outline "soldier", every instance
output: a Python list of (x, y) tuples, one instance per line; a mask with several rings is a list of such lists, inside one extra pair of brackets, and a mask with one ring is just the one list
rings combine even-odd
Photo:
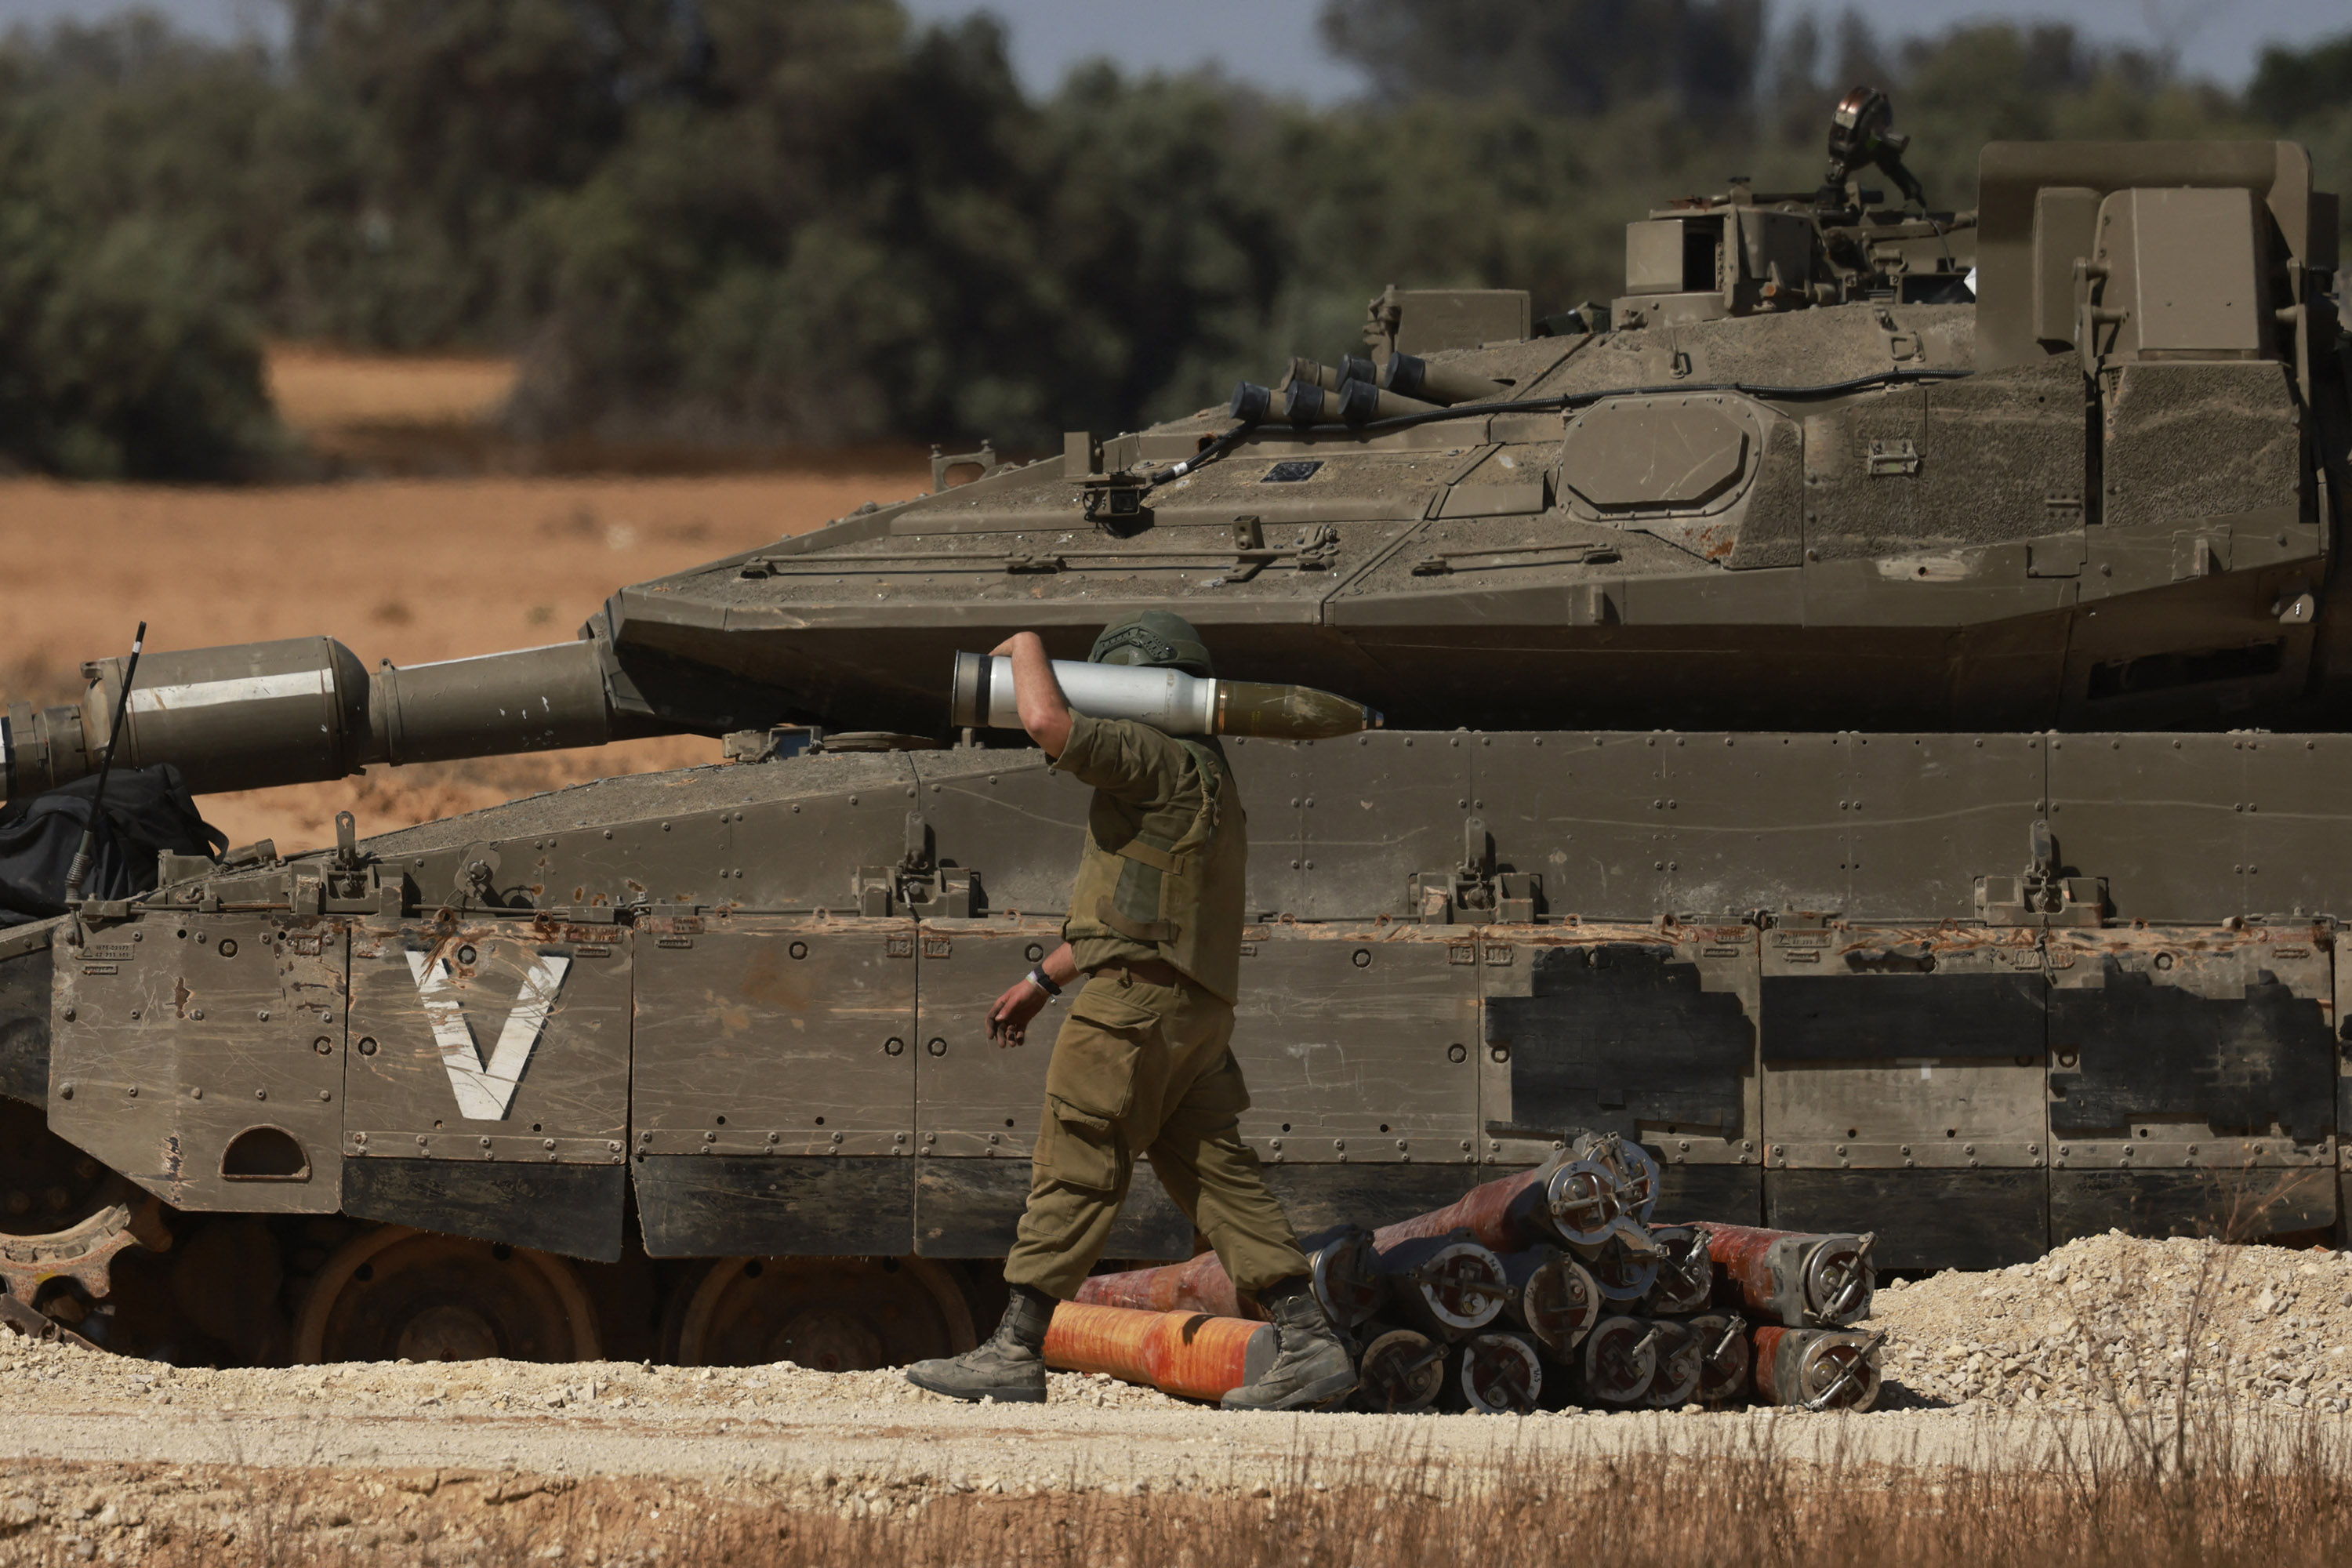
[[(1030, 1195), (1004, 1271), (1012, 1300), (993, 1336), (962, 1357), (918, 1363), (908, 1373), (916, 1385), (967, 1400), (1043, 1402), (1046, 1388), (1043, 1347), (1055, 1301), (1071, 1299), (1100, 1256), (1129, 1188), (1135, 1153), (1145, 1151), (1167, 1192), (1211, 1241), (1236, 1289), (1255, 1297), (1277, 1329), (1279, 1355), (1258, 1380), (1224, 1396), (1228, 1408), (1298, 1409), (1331, 1405), (1354, 1390), (1358, 1379), (1309, 1286), (1307, 1264), (1237, 1124), (1249, 1098), (1230, 1045), (1238, 983), (1246, 857), (1245, 818), (1229, 767), (1215, 741), (1172, 737), (1140, 722), (1096, 719), (1071, 711), (1037, 635), (1023, 631), (994, 650), (1011, 658), (1022, 724), (1059, 768), (1094, 787), (1086, 846), (1060, 946), (994, 1003), (989, 1035), (1005, 1048), (1022, 1045), (1029, 1022), (1085, 974), (1052, 1051)], [(1212, 677), (1210, 654), (1189, 622), (1156, 609), (1108, 626), (1088, 655), (1091, 662), (1174, 668)]]

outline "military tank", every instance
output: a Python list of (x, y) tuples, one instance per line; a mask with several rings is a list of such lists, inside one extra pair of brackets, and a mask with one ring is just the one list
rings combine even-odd
[[(1227, 742), (1254, 821), (1238, 1054), (1256, 1099), (1243, 1125), (1299, 1227), (1400, 1220), (1596, 1131), (1641, 1141), (1664, 1171), (1659, 1215), (1888, 1235), (1882, 1269), (1990, 1266), (2095, 1231), (2326, 1232), (2339, 1225), (2344, 1087), (2333, 932), (2352, 904), (2346, 602), (2336, 572), (2348, 423), (2334, 284), (2338, 210), (2290, 143), (1992, 144), (1975, 213), (1929, 209), (1874, 94), (1843, 107), (1822, 188), (1685, 198), (1628, 226), (1623, 295), (1542, 319), (1514, 291), (1390, 289), (1371, 303), (1363, 353), (1240, 388), (1232, 405), (1130, 434), (1070, 433), (1059, 458), (938, 455), (934, 492), (618, 592), (569, 644), (373, 672), (326, 637), (147, 656), (118, 730), (123, 662), (96, 661), (82, 704), (9, 712), (0, 746), (12, 800), (117, 765), (175, 764), (197, 792), (342, 777), (362, 768), (690, 731), (719, 742), (712, 765), (587, 784), (303, 855), (161, 856), (156, 886), (0, 936), (0, 1089), (10, 1099), (0, 1273), (10, 1294), (115, 1345), (186, 1360), (596, 1354), (863, 1367), (959, 1350), (988, 1313), (1024, 1192), (1046, 1052), (990, 1046), (987, 1003), (1056, 940), (1086, 793), (956, 692), (957, 661), (1025, 626), (1074, 659), (1110, 617), (1165, 605), (1202, 628), (1227, 678), (1328, 689), (1386, 714), (1376, 731)], [(1154, 1181), (1141, 1181), (1110, 1251), (1124, 1262), (1189, 1257), (1195, 1237)]]

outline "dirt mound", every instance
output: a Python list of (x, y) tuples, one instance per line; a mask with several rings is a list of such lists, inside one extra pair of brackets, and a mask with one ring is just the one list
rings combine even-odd
[(2071, 1412), (2121, 1406), (2130, 1411), (2171, 1399), (2185, 1379), (2191, 1400), (2344, 1412), (2352, 1407), (2352, 1255), (2177, 1238), (2157, 1242), (2114, 1232), (2066, 1244), (2039, 1261), (1980, 1275), (1950, 1270), (1919, 1282), (1882, 1286), (1869, 1327), (1889, 1331), (1886, 1367), (1890, 1381), (1933, 1401)]

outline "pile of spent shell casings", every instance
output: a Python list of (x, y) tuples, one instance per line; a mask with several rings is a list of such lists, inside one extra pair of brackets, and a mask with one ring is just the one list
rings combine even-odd
[[(1874, 1281), (1871, 1235), (1800, 1234), (1720, 1224), (1651, 1225), (1660, 1171), (1645, 1149), (1615, 1134), (1586, 1134), (1548, 1164), (1480, 1185), (1449, 1206), (1372, 1232), (1345, 1225), (1303, 1239), (1325, 1313), (1360, 1357), (1356, 1408), (1387, 1413), (1445, 1409), (1496, 1414), (1570, 1407), (1660, 1408), (1764, 1404), (1866, 1411), (1879, 1393), (1881, 1339), (1846, 1327), (1869, 1314)], [(1212, 1253), (1186, 1264), (1089, 1279), (1079, 1301), (1226, 1314), (1244, 1310)]]

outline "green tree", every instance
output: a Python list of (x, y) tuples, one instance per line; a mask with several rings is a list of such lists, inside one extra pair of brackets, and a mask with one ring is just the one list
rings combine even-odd
[(649, 105), (633, 116), (631, 136), (579, 187), (540, 203), (520, 235), (545, 302), (520, 411), (535, 426), (738, 438), (782, 427), (814, 439), (866, 439), (914, 427), (957, 428), (982, 409), (1038, 427), (1040, 382), (1026, 346), (1054, 319), (1054, 274), (1036, 218), (1043, 151), (1035, 113), (1013, 84), (996, 28), (983, 21), (905, 38), (896, 6), (731, 0), (706, 7), (713, 62), (707, 93), (695, 101)]
[(1857, 12), (1765, 35), (1763, 0), (1326, 0), (1325, 34), (1371, 83), (1365, 101), (1317, 110), (1204, 77), (1135, 76), (1096, 63), (1035, 100), (1014, 83), (994, 24), (915, 27), (894, 0), (286, 0), (295, 26), (286, 52), (194, 44), (149, 16), (8, 37), (0, 54), (0, 454), (57, 471), (152, 475), (250, 472), (273, 449), (253, 346), (258, 331), (398, 348), (478, 345), (525, 352), (515, 426), (532, 435), (735, 445), (930, 438), (1043, 447), (1062, 428), (1129, 426), (1221, 400), (1236, 376), (1267, 377), (1289, 353), (1351, 353), (1366, 300), (1388, 282), (1527, 287), (1543, 313), (1618, 290), (1623, 224), (1677, 195), (1817, 184), (1830, 109), (1858, 80), (1886, 88), (1935, 203), (1971, 205), (1979, 149), (1990, 138), (2293, 135), (2312, 144), (2326, 180), (2352, 177), (2351, 40), (2270, 55), (2243, 100), (2058, 27), (1986, 24), (1891, 44)]
[(2352, 100), (2352, 32), (2300, 50), (2275, 45), (2264, 48), (2244, 95), (2248, 112), (2279, 127), (2287, 127), (2330, 115)]
[(0, 53), (0, 458), (21, 466), (81, 478), (236, 478), (262, 470), (280, 448), (262, 380), (257, 323), (243, 303), (243, 278), (224, 240), (234, 226), (215, 188), (193, 202), (173, 195), (184, 179), (203, 183), (161, 120), (164, 106), (143, 98), (136, 83), (210, 76), (224, 91), (252, 81), (251, 64), (184, 49), (150, 18), (98, 28), (62, 28), (41, 55), (15, 43)]

